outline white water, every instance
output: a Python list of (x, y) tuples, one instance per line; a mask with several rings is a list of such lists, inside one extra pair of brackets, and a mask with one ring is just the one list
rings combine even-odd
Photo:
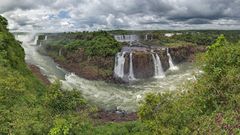
[(169, 70), (174, 71), (179, 70), (179, 68), (175, 65), (174, 64), (170, 53), (169, 52), (169, 48), (167, 48), (167, 55), (169, 59), (169, 66), (170, 66)]
[(124, 71), (125, 57), (126, 52), (120, 52), (116, 54), (115, 61), (114, 74), (115, 76), (123, 79), (124, 75)]
[[(145, 37), (146, 42), (148, 40), (152, 41), (153, 39), (153, 35), (151, 34), (146, 34)], [(150, 38), (149, 39), (149, 37), (150, 37)]]
[(130, 81), (135, 80), (136, 80), (135, 76), (134, 75), (133, 64), (133, 60), (132, 56), (133, 58), (133, 54), (131, 51), (129, 57), (131, 58), (129, 59), (130, 63), (129, 70), (129, 79)]
[(128, 111), (136, 111), (138, 107), (138, 102), (143, 99), (145, 94), (150, 92), (159, 93), (166, 91), (181, 90), (181, 88), (176, 88), (180, 85), (185, 81), (194, 79), (193, 75), (196, 71), (191, 65), (187, 64), (180, 65), (179, 71), (173, 72), (167, 72), (166, 77), (160, 81), (153, 79), (140, 81), (135, 84), (127, 86), (128, 85), (122, 85), (112, 84), (106, 83), (102, 81), (90, 81), (77, 76), (75, 74), (67, 72), (63, 69), (59, 68), (57, 64), (49, 57), (41, 55), (37, 51), (38, 46), (35, 45), (31, 40), (35, 37), (31, 35), (20, 35), (16, 37), (21, 41), (23, 41), (22, 47), (24, 48), (26, 55), (26, 59), (27, 63), (30, 63), (40, 67), (42, 73), (44, 73), (52, 82), (54, 78), (55, 79), (59, 79), (63, 84), (63, 88), (68, 89), (76, 89), (82, 92), (82, 95), (90, 102), (103, 108), (107, 109), (111, 109), (116, 108)]
[(119, 42), (129, 42), (138, 41), (138, 36), (136, 35), (115, 35), (114, 38)]
[(40, 36), (36, 35), (34, 37), (34, 45), (37, 45), (37, 40), (38, 42), (39, 37)]
[(46, 36), (45, 34), (45, 39), (43, 40), (47, 40), (48, 38), (47, 34)]
[(165, 76), (164, 70), (163, 70), (161, 61), (157, 53), (152, 53), (152, 56), (154, 64), (154, 74), (155, 72), (154, 77), (157, 78), (164, 78)]

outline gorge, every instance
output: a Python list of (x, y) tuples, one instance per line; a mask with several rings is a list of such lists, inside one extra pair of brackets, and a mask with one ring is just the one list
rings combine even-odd
[[(47, 37), (40, 37), (29, 34), (25, 34), (23, 35), (16, 35), (17, 39), (23, 42), (22, 46), (25, 50), (27, 63), (33, 64), (39, 67), (42, 73), (48, 77), (51, 82), (57, 79), (61, 81), (63, 89), (76, 89), (82, 92), (83, 96), (90, 102), (100, 107), (108, 110), (118, 108), (116, 109), (132, 112), (136, 111), (138, 107), (138, 102), (143, 98), (145, 94), (151, 92), (155, 92), (159, 93), (166, 91), (171, 91), (175, 90), (178, 86), (183, 84), (183, 81), (194, 80), (194, 74), (199, 71), (189, 63), (183, 63), (179, 64), (180, 62), (187, 61), (189, 54), (180, 53), (179, 57), (172, 55), (172, 59), (178, 63), (179, 70), (174, 71), (168, 70), (170, 66), (169, 60), (171, 61), (167, 54), (167, 48), (159, 48), (133, 47), (135, 46), (129, 47), (127, 46), (122, 48), (122, 51), (116, 54), (115, 69), (113, 64), (113, 72), (116, 77), (121, 78), (129, 80), (138, 80), (133, 83), (129, 85), (121, 84), (107, 83), (101, 80), (89, 80), (85, 79), (78, 75), (68, 70), (63, 69), (61, 65), (56, 64), (52, 58), (48, 56), (45, 56), (37, 51), (37, 50), (41, 48), (40, 43), (41, 45), (40, 39), (37, 45), (34, 41), (37, 38), (42, 39), (42, 43)], [(186, 50), (195, 50), (190, 47), (180, 47), (180, 52), (186, 52)], [(170, 48), (169, 53), (176, 50)], [(48, 40), (52, 37), (48, 35)]]

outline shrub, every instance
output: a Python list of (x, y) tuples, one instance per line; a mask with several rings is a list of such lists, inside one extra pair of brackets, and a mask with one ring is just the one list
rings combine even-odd
[(204, 56), (202, 69), (204, 70), (204, 74), (198, 77), (198, 79), (195, 83), (191, 84), (186, 93), (180, 93), (182, 94), (175, 93), (159, 95), (151, 94), (147, 96), (140, 108), (139, 114), (142, 121), (152, 130), (154, 134), (224, 134), (240, 134), (239, 126), (240, 94), (240, 87), (239, 83), (240, 79), (240, 44), (231, 44), (226, 41), (222, 34), (210, 48)]

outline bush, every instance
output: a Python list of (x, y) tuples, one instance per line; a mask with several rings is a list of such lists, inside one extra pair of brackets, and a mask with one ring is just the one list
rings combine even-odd
[(78, 91), (74, 90), (69, 91), (65, 90), (66, 91), (61, 90), (60, 86), (61, 86), (60, 82), (56, 82), (56, 83), (51, 85), (48, 89), (47, 96), (46, 96), (48, 99), (47, 104), (57, 113), (63, 113), (68, 111), (69, 112), (78, 110), (76, 109), (78, 108), (85, 108), (87, 104), (86, 102), (81, 95), (82, 94)]
[(207, 53), (203, 55), (202, 68), (205, 73), (197, 78), (199, 79), (194, 83), (189, 85), (188, 91), (185, 93), (175, 93), (158, 95), (152, 94), (148, 95), (140, 108), (139, 114), (141, 119), (145, 124), (150, 129), (156, 134), (224, 134), (240, 134), (239, 126), (240, 94), (240, 87), (239, 83), (240, 79), (240, 44), (231, 44), (226, 41), (223, 35), (216, 40), (216, 43), (211, 46)]

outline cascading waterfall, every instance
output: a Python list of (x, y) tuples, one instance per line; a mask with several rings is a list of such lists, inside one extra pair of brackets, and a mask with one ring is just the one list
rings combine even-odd
[(124, 76), (124, 71), (125, 57), (124, 57), (126, 53), (127, 52), (120, 52), (116, 54), (115, 61), (114, 74), (116, 77), (123, 78)]
[(164, 78), (165, 76), (164, 69), (163, 71), (162, 64), (160, 58), (157, 53), (152, 53), (152, 56), (154, 64), (154, 77), (157, 78)]
[[(115, 59), (114, 75), (119, 78), (123, 79), (125, 75), (124, 73), (125, 57), (126, 52), (119, 52), (121, 53), (117, 53)], [(128, 78), (131, 82), (131, 80), (136, 80), (135, 75), (134, 77), (133, 61), (133, 54), (134, 53), (130, 52), (129, 57), (129, 71)]]
[(129, 80), (136, 80), (136, 79), (134, 75), (133, 65), (133, 61), (132, 57), (133, 53), (131, 52), (130, 51), (130, 55), (129, 58), (130, 56), (129, 62), (130, 60), (129, 73), (129, 77), (128, 75)]
[(130, 46), (132, 46), (132, 36), (128, 37), (131, 38), (129, 40), (130, 42)]
[(122, 42), (129, 42), (138, 41), (138, 36), (136, 35), (115, 35), (114, 37), (117, 41)]
[(61, 56), (62, 56), (62, 49), (63, 48), (59, 49), (59, 51), (58, 55)]
[(37, 35), (35, 35), (34, 41), (34, 45), (38, 45), (37, 42), (38, 42), (39, 36)]
[[(55, 79), (56, 80), (60, 80), (62, 84), (62, 88), (70, 90), (75, 89), (81, 91), (83, 97), (95, 105), (99, 106), (99, 107), (107, 110), (111, 110), (117, 107), (121, 110), (129, 111), (130, 112), (139, 110), (138, 109), (140, 99), (141, 101), (146, 93), (160, 93), (165, 92), (169, 90), (179, 90), (177, 86), (190, 79), (193, 78), (192, 72), (199, 71), (188, 64), (186, 65), (181, 65), (180, 72), (176, 72), (173, 74), (168, 76), (160, 81), (143, 81), (145, 82), (129, 85), (110, 84), (102, 81), (90, 81), (68, 72), (63, 69), (59, 68), (59, 67), (50, 57), (40, 54), (37, 50), (38, 46), (32, 46), (33, 42), (34, 36), (30, 35), (18, 35), (18, 40), (23, 42), (22, 47), (24, 48), (25, 52), (26, 59), (28, 63), (33, 64), (39, 67), (44, 75), (46, 75), (53, 83)], [(121, 56), (123, 61), (125, 61), (124, 56), (126, 55), (121, 53), (120, 52), (119, 57)]]
[(49, 39), (48, 38), (47, 34), (46, 36), (45, 34), (45, 40)]
[(148, 40), (152, 41), (153, 39), (153, 35), (151, 34), (146, 34), (145, 37), (146, 42)]
[(179, 70), (179, 68), (178, 67), (174, 65), (171, 55), (169, 52), (169, 48), (167, 48), (167, 55), (169, 59), (169, 66), (170, 66), (169, 70), (176, 71), (174, 70)]

